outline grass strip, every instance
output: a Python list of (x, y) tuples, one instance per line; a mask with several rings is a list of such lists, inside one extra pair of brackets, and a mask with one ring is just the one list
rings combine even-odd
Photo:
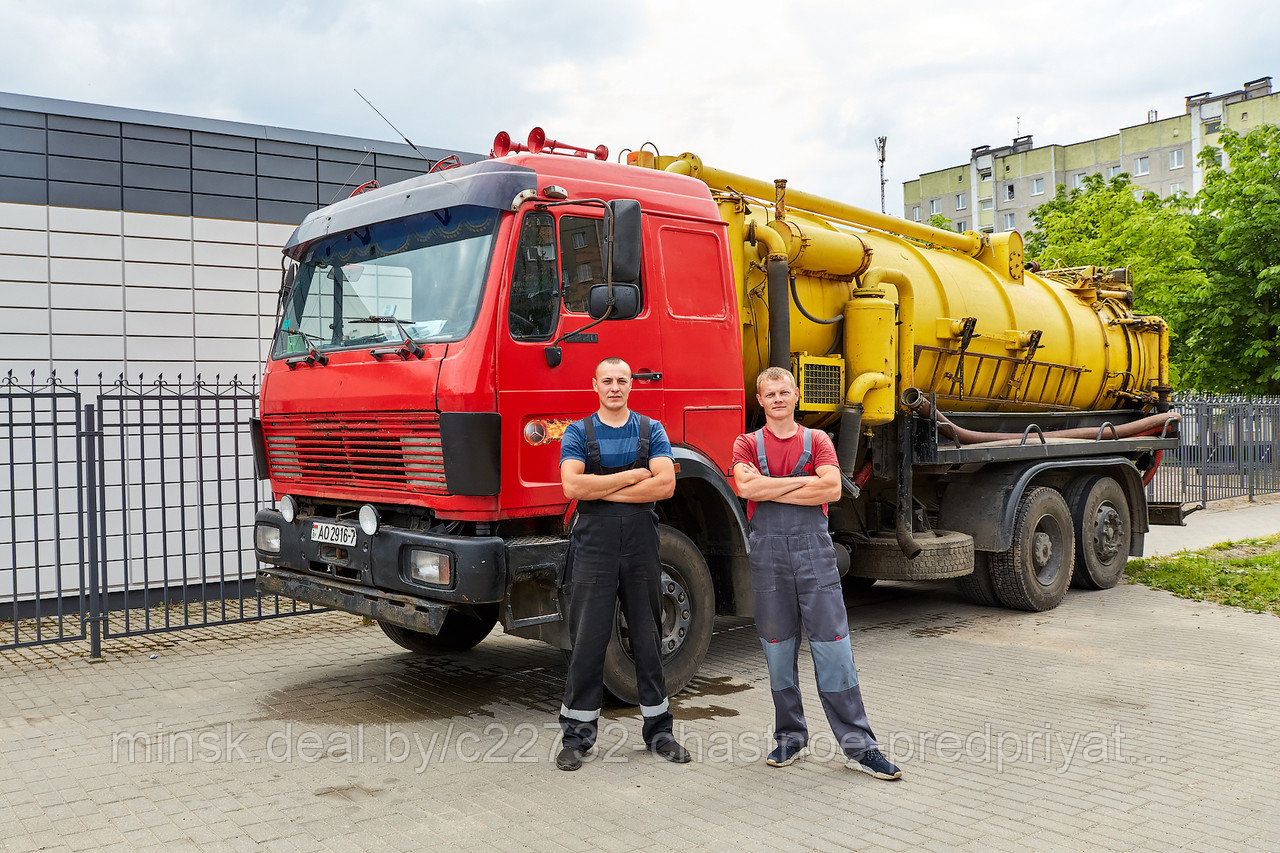
[(1280, 616), (1280, 535), (1270, 537), (1224, 542), (1201, 550), (1181, 552), (1166, 556), (1129, 560), (1125, 574), (1131, 581), (1170, 592), (1180, 597), (1242, 608), (1254, 612), (1269, 612)]

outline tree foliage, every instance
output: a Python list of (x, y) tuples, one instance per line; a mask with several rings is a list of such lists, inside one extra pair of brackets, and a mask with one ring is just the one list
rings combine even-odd
[(925, 223), (942, 230), (955, 231), (952, 221), (941, 214), (932, 214)]
[(1031, 212), (1035, 227), (1027, 236), (1027, 257), (1045, 269), (1086, 265), (1128, 267), (1134, 284), (1136, 310), (1163, 315), (1170, 324), (1172, 373), (1175, 388), (1280, 394), (1280, 128), (1268, 124), (1241, 135), (1225, 129), (1220, 135), (1226, 166), (1218, 163), (1218, 149), (1207, 148), (1198, 155), (1205, 177), (1203, 189), (1193, 199), (1182, 195), (1163, 200), (1133, 185), (1126, 174), (1105, 182), (1100, 175), (1088, 176), (1081, 187), (1069, 191), (1060, 184), (1053, 199)]

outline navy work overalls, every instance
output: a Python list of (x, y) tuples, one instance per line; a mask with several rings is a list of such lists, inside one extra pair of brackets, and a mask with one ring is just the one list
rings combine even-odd
[[(635, 504), (585, 499), (577, 504), (578, 517), (571, 534), (569, 629), (572, 648), (567, 681), (559, 719), (563, 733), (563, 746), (587, 751), (594, 745), (603, 696), (602, 673), (607, 646), (614, 628), (615, 602), (620, 601), (627, 625), (641, 705), (644, 743), (652, 746), (672, 731), (660, 651), (662, 609), (657, 527), (653, 503)], [(587, 443), (586, 473), (604, 475), (649, 466), (650, 418), (640, 415), (637, 457), (630, 465), (603, 467), (592, 416), (584, 420)]]
[[(770, 501), (757, 502), (750, 524), (750, 563), (756, 625), (766, 657), (775, 709), (775, 738), (778, 744), (800, 748), (809, 742), (798, 681), (798, 652), (802, 627), (810, 642), (819, 697), (835, 736), (846, 755), (855, 758), (878, 746), (866, 717), (850, 643), (848, 618), (827, 519), (822, 506), (799, 506)], [(791, 476), (811, 474), (812, 436), (809, 429), (798, 427), (803, 433), (803, 452)], [(776, 476), (769, 471), (763, 428), (755, 433), (758, 469), (766, 476)]]

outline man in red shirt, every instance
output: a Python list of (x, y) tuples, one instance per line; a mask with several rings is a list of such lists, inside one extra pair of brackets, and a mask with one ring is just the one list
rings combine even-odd
[(840, 499), (842, 487), (835, 448), (826, 432), (804, 428), (794, 421), (799, 392), (791, 372), (771, 366), (757, 378), (757, 398), (766, 415), (766, 425), (755, 433), (738, 436), (733, 449), (733, 475), (740, 496), (747, 499), (751, 574), (756, 624), (766, 657), (775, 709), (775, 748), (766, 759), (769, 766), (785, 767), (803, 755), (809, 739), (798, 683), (798, 657), (801, 627), (809, 638), (819, 696), (830, 725), (846, 757), (846, 765), (881, 779), (899, 779), (902, 773), (881, 752), (867, 721), (850, 644), (848, 618), (827, 519), (827, 503)]

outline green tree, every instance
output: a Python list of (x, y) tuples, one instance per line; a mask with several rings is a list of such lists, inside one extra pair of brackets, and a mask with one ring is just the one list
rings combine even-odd
[[(1194, 219), (1194, 233), (1207, 279), (1173, 307), (1174, 322), (1185, 329), (1183, 348), (1188, 351), (1183, 375), (1192, 388), (1280, 395), (1280, 126), (1262, 125), (1243, 135), (1227, 129), (1220, 134), (1221, 149), (1206, 147), (1198, 157), (1205, 174), (1203, 187), (1194, 200), (1200, 212)], [(1225, 165), (1220, 160), (1220, 152), (1225, 152)]]
[[(1054, 198), (1031, 212), (1035, 227), (1026, 236), (1026, 257), (1039, 263), (1043, 269), (1080, 266), (1127, 267), (1134, 285), (1136, 310), (1164, 315), (1185, 292), (1204, 286), (1205, 277), (1196, 254), (1193, 222), (1185, 210), (1186, 200), (1181, 197), (1163, 201), (1133, 185), (1126, 174), (1107, 181), (1097, 174), (1086, 177), (1082, 186), (1068, 191), (1064, 185), (1058, 185)], [(1175, 335), (1183, 331), (1174, 327)]]
[(932, 214), (925, 223), (940, 229), (954, 232), (956, 230), (951, 221), (941, 214)]

